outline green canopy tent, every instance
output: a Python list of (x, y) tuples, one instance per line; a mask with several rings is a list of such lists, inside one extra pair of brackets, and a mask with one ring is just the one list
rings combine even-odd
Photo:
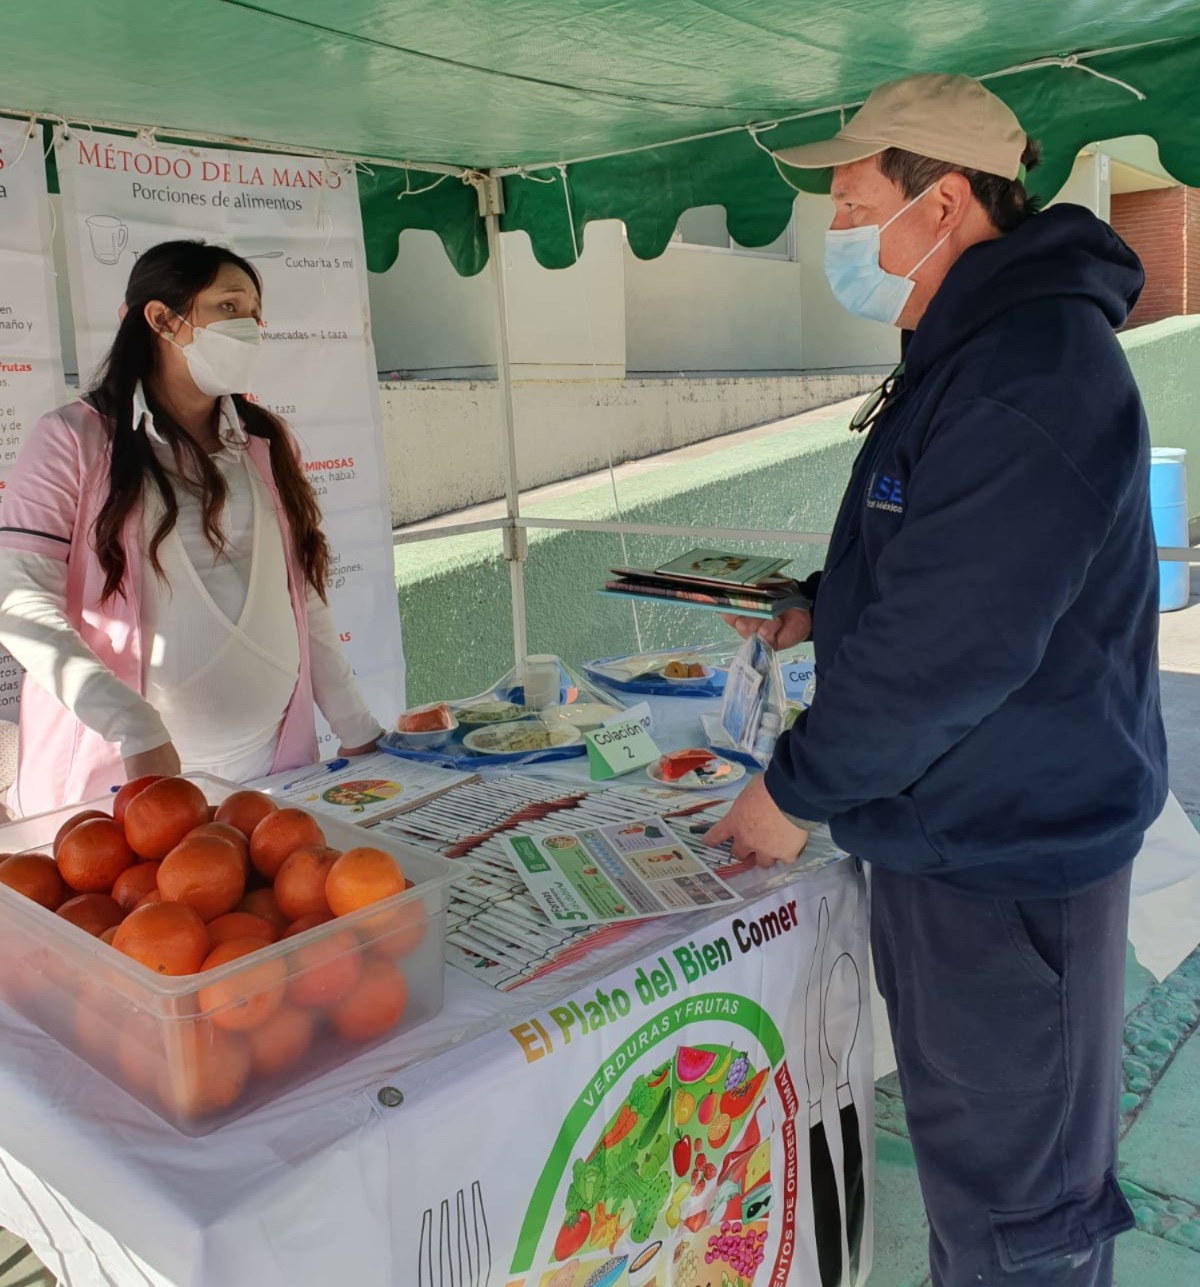
[(6, 24), (0, 109), (157, 130), (164, 136), (245, 140), (301, 153), (335, 153), (369, 160), (361, 186), (373, 270), (384, 271), (395, 257), (395, 236), (406, 226), (437, 231), (460, 273), (476, 272), (486, 263), (486, 235), (471, 191), (448, 175), (431, 190), (398, 200), (399, 193), (429, 185), (411, 166), (506, 173), (505, 230), (524, 229), (544, 267), (562, 267), (574, 259), (559, 166), (566, 165), (577, 242), (590, 219), (623, 219), (634, 254), (661, 254), (681, 213), (698, 205), (725, 205), (732, 236), (747, 246), (772, 242), (788, 221), (793, 196), (747, 127), (775, 148), (828, 133), (831, 114), (858, 104), (875, 84), (923, 69), (982, 75), (1044, 145), (1046, 160), (1035, 180), (1043, 194), (1059, 189), (1080, 147), (1099, 139), (1139, 133), (1156, 138), (1165, 167), (1181, 181), (1200, 184), (1200, 140), (1189, 99), (1200, 85), (1200, 4), (1195, 0), (359, 0), (105, 0), (38, 0)]
[(158, 137), (361, 160), (359, 181), (370, 268), (386, 271), (405, 227), (435, 230), (460, 274), (490, 266), (497, 285), (500, 381), (508, 439), (506, 550), (513, 570), (515, 650), (524, 653), (522, 543), (509, 393), (503, 267), (495, 249), (498, 231), (524, 230), (543, 267), (573, 264), (591, 220), (621, 219), (633, 252), (645, 259), (663, 253), (681, 213), (694, 206), (721, 205), (732, 237), (748, 246), (771, 243), (790, 219), (794, 195), (766, 151), (823, 136), (878, 83), (924, 69), (984, 76), (1043, 146), (1045, 159), (1030, 185), (1045, 196), (1058, 191), (1083, 145), (1123, 135), (1151, 135), (1165, 167), (1180, 181), (1200, 185), (1200, 138), (1189, 99), (1200, 84), (1200, 0), (640, 0), (105, 0), (40, 0), (11, 16), (5, 32), (0, 113), (128, 130), (153, 129)]

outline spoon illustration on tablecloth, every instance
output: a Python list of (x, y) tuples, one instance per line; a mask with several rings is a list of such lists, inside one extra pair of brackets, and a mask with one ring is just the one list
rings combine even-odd
[[(837, 1095), (843, 1151), (843, 1184), (845, 1197), (847, 1244), (849, 1251), (849, 1283), (853, 1284), (857, 1278), (865, 1214), (865, 1195), (863, 1161), (859, 1116), (850, 1081), (850, 1059), (861, 1021), (862, 1004), (861, 981), (857, 965), (850, 953), (843, 953), (834, 961), (826, 987), (822, 1020), (824, 1044), (830, 1058), (837, 1067)], [(836, 1040), (830, 1040), (832, 1025)]]
[(836, 1176), (823, 1115), (824, 1070), (822, 1054), (824, 989), (822, 985), (824, 950), (829, 931), (830, 916), (827, 899), (822, 898), (819, 909), (817, 936), (806, 992), (804, 1065), (807, 1088), (811, 1190), (815, 1239), (821, 1287), (839, 1287), (842, 1271), (842, 1221)]

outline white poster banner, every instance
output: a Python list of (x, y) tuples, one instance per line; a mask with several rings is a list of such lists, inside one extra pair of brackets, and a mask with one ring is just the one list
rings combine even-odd
[[(49, 207), (40, 127), (31, 132), (29, 122), (0, 119), (0, 508), (3, 501), (5, 481), (27, 431), (39, 417), (65, 401), (54, 271), (51, 257)], [(0, 719), (16, 719), (21, 669), (8, 653), (0, 649)]]
[(104, 356), (113, 336), (130, 271), (141, 253), (168, 239), (201, 238), (227, 245), (250, 261), (263, 278), (265, 356), (250, 397), (288, 421), (301, 446), (307, 472), (320, 504), (333, 556), (328, 591), (341, 638), (373, 713), (388, 726), (404, 706), (404, 664), (392, 561), (391, 528), (375, 358), (371, 331), (361, 217), (353, 166), (322, 159), (174, 146), (96, 133), (59, 133), (56, 148), (67, 230), (67, 248), (79, 365), (84, 381)]
[[(872, 1237), (869, 1196), (873, 1179), (873, 1090), (863, 885), (843, 870), (779, 889), (519, 1023), (475, 1059), (438, 1062), (423, 1085), (399, 1075), (403, 1104), (388, 1142), (394, 1164), (387, 1193), (397, 1251), (391, 1281), (429, 1287), (458, 1281), (502, 1287), (798, 1287), (819, 1282), (854, 1287), (869, 1276)], [(385, 1106), (401, 1098), (380, 1085), (377, 1100)]]

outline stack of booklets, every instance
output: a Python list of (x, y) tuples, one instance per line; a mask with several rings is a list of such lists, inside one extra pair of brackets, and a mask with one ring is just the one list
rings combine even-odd
[(613, 568), (613, 577), (600, 593), (621, 597), (664, 602), (716, 611), (771, 617), (774, 606), (780, 599), (796, 592), (796, 582), (779, 574), (790, 560), (705, 549), (696, 549), (655, 569)]

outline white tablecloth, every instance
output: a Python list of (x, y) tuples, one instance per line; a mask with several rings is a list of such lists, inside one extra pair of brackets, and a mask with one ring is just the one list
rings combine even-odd
[[(554, 1058), (532, 1060), (509, 1030), (531, 1014), (521, 995), (499, 996), (452, 969), (442, 1016), (205, 1139), (186, 1139), (12, 1012), (0, 1009), (0, 1035), (5, 1051), (0, 1081), (0, 1223), (22, 1236), (64, 1284), (115, 1287), (306, 1287), (353, 1280), (357, 1287), (418, 1286), (416, 1248), (425, 1209), (478, 1181), (489, 1211), (491, 1275), (455, 1280), (455, 1287), (492, 1287), (522, 1280), (507, 1274), (517, 1229), (534, 1186), (521, 1173), (544, 1158), (562, 1113), (550, 1101), (596, 1093), (602, 1122), (616, 1105), (585, 1086), (592, 1066), (620, 1049), (621, 1033), (563, 1044), (547, 1006), (533, 1013), (554, 1036)], [(736, 911), (743, 924), (793, 900), (811, 923), (736, 960), (742, 982), (720, 989), (767, 1007), (784, 1033), (792, 1079), (800, 1094), (797, 1176), (807, 1185), (805, 1059), (824, 1060), (826, 1120), (837, 1121), (841, 1080), (814, 1036), (806, 1039), (800, 989), (811, 965), (827, 981), (839, 956), (850, 956), (857, 979), (866, 975), (864, 885), (849, 862), (804, 874), (750, 873), (736, 880), (751, 900)], [(675, 944), (703, 941), (731, 920), (726, 910), (648, 924), (620, 949), (629, 964), (595, 975), (577, 995), (581, 1006), (598, 986), (634, 994), (639, 963), (648, 969)], [(869, 1194), (872, 1080), (869, 1029), (856, 1008), (851, 1039), (853, 1097), (861, 1106)], [(812, 1249), (802, 1234), (786, 1284), (810, 1281)], [(384, 1085), (403, 1090), (403, 1107), (384, 1109), (377, 1094)], [(684, 1018), (671, 1040), (712, 1038), (709, 1028), (691, 1029)], [(815, 935), (818, 903), (827, 906), (826, 929)], [(707, 981), (680, 989), (679, 998), (700, 993)], [(869, 1233), (861, 1263), (869, 1265)]]

